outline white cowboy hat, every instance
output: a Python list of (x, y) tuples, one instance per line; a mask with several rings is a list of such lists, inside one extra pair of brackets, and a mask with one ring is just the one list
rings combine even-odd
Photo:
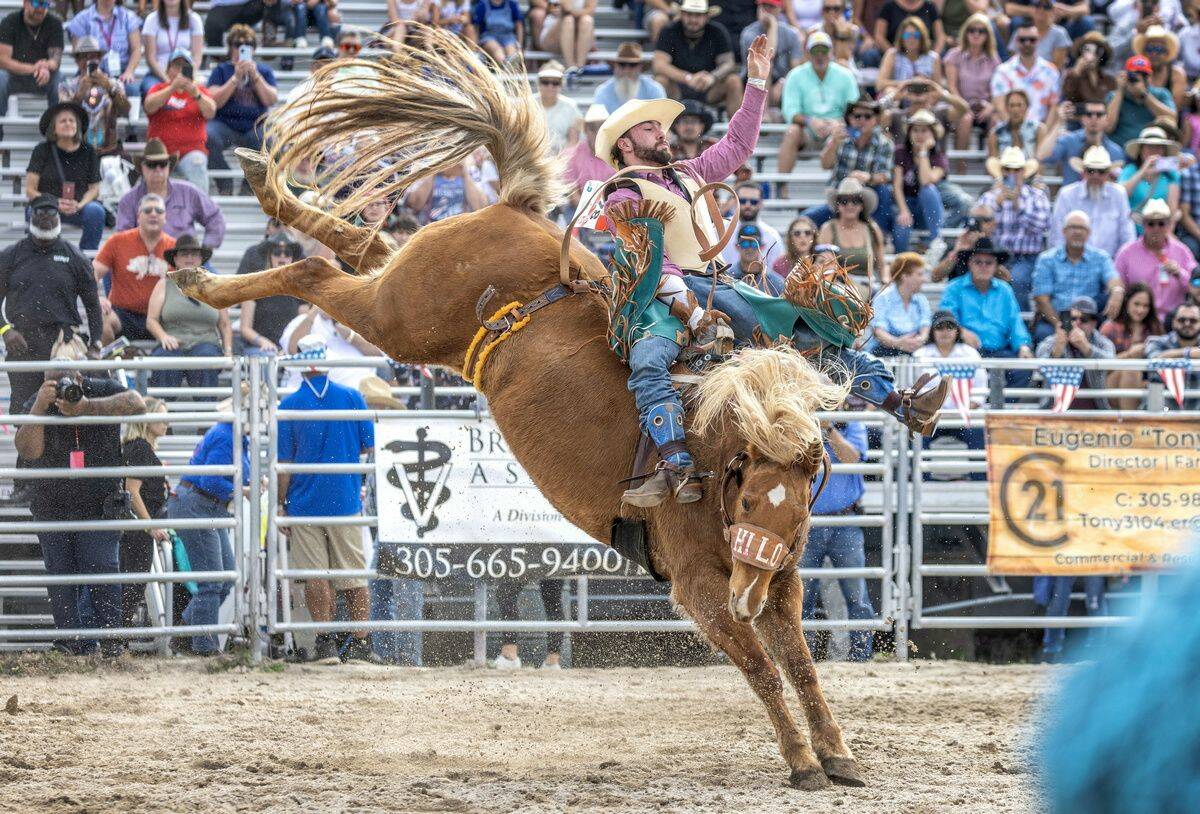
[(543, 65), (537, 73), (537, 78), (542, 79), (546, 78), (553, 79), (563, 79), (565, 70), (561, 63), (554, 60), (550, 60)]
[(1143, 220), (1150, 218), (1171, 218), (1171, 212), (1170, 208), (1166, 201), (1162, 199), (1155, 198), (1148, 201), (1142, 208), (1141, 213)]
[(997, 179), (1003, 178), (1003, 170), (1024, 169), (1026, 177), (1030, 177), (1037, 173), (1040, 164), (1035, 159), (1027, 158), (1021, 148), (1013, 146), (1004, 149), (1000, 156), (988, 158), (985, 164), (988, 174)]
[(1160, 25), (1152, 25), (1143, 33), (1135, 36), (1132, 41), (1132, 50), (1134, 54), (1145, 54), (1144, 47), (1149, 40), (1165, 40), (1167, 45), (1166, 61), (1170, 62), (1175, 60), (1179, 52), (1180, 44), (1177, 35)]
[(927, 110), (919, 110), (912, 114), (905, 120), (903, 125), (905, 133), (912, 125), (923, 125), (931, 128), (935, 138), (939, 141), (943, 138), (945, 133), (943, 125), (939, 122), (931, 111)]
[(828, 205), (832, 210), (836, 211), (836, 202), (838, 197), (857, 197), (862, 199), (864, 214), (869, 217), (878, 206), (878, 197), (874, 190), (864, 185), (856, 179), (847, 177), (840, 182), (836, 189), (827, 190), (826, 198)]
[(669, 99), (642, 100), (635, 99), (626, 102), (608, 116), (597, 135), (595, 143), (595, 155), (603, 160), (615, 169), (621, 169), (612, 158), (613, 148), (617, 140), (633, 127), (641, 123), (649, 121), (657, 122), (664, 132), (668, 131), (674, 121), (685, 109), (682, 103)]
[(684, 13), (689, 13), (704, 14), (710, 16), (715, 16), (719, 15), (721, 11), (720, 7), (710, 6), (707, 0), (682, 0), (679, 6), (679, 10)]
[(593, 103), (588, 108), (584, 116), (584, 120), (585, 124), (598, 123), (604, 122), (608, 116), (607, 108), (602, 103)]
[(1108, 170), (1112, 168), (1113, 162), (1107, 150), (1102, 146), (1096, 145), (1088, 148), (1081, 157), (1072, 157), (1069, 161), (1070, 166), (1078, 173), (1082, 174), (1086, 169), (1101, 170)]
[(823, 31), (817, 31), (810, 34), (806, 43), (805, 48), (806, 52), (815, 47), (824, 46), (832, 51), (832, 40), (830, 36)]
[(1161, 146), (1165, 148), (1167, 155), (1177, 155), (1181, 148), (1179, 143), (1170, 139), (1162, 128), (1155, 126), (1145, 127), (1140, 133), (1139, 137), (1126, 143), (1125, 150), (1132, 160), (1136, 162), (1140, 160), (1140, 150), (1142, 145)]

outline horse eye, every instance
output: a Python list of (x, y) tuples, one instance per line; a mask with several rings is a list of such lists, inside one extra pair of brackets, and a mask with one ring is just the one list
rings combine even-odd
[(741, 498), (741, 506), (744, 511), (750, 511), (750, 506), (748, 500), (745, 498)]

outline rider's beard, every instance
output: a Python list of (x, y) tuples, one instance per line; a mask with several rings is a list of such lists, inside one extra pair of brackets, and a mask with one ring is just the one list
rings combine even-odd
[(671, 163), (672, 159), (671, 153), (666, 149), (662, 149), (655, 147), (635, 147), (633, 152), (635, 157), (640, 160), (643, 164), (658, 165), (665, 165)]

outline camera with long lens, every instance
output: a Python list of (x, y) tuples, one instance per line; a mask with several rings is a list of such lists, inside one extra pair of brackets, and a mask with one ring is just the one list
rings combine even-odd
[(82, 400), (84, 395), (82, 387), (76, 380), (69, 376), (64, 376), (57, 381), (56, 386), (56, 399), (70, 403), (76, 403)]

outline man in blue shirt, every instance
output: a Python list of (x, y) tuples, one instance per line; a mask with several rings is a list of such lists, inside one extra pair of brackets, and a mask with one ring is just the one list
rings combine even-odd
[[(864, 534), (861, 525), (811, 527), (798, 566), (802, 568), (820, 568), (826, 556), (834, 568), (865, 568)], [(864, 492), (864, 480), (861, 474), (833, 474), (812, 508), (812, 516), (847, 516), (861, 513), (859, 503)], [(868, 446), (867, 431), (861, 422), (832, 424), (822, 422), (826, 454), (836, 463), (855, 464), (863, 461)], [(866, 620), (875, 617), (864, 577), (839, 578), (839, 582), (850, 620)], [(855, 630), (850, 632), (850, 660), (865, 661), (870, 660), (873, 650), (871, 630)], [(817, 597), (817, 578), (804, 579), (802, 613), (804, 619), (812, 619)], [(814, 485), (814, 492), (820, 485), (819, 480)]]
[(662, 85), (643, 72), (643, 53), (641, 45), (636, 42), (624, 42), (617, 48), (616, 59), (612, 62), (613, 76), (598, 86), (593, 97), (593, 102), (604, 106), (609, 114), (631, 99), (649, 100), (666, 98), (666, 92)]
[[(307, 463), (358, 463), (362, 455), (372, 453), (374, 445), (373, 423), (369, 420), (279, 421), (278, 459), (284, 462)], [(280, 513), (295, 517), (343, 517), (361, 514), (361, 474), (279, 474), (278, 493), (281, 497)], [(290, 563), (294, 569), (366, 570), (366, 563), (361, 525), (303, 525), (290, 527)], [(336, 605), (335, 591), (342, 592), (352, 621), (366, 621), (369, 617), (368, 581), (364, 578), (304, 579), (306, 606), (315, 622), (332, 622)], [(366, 402), (359, 392), (331, 381), (326, 372), (312, 367), (303, 374), (301, 388), (281, 401), (279, 410), (367, 410)], [(344, 656), (346, 660), (377, 662), (365, 630), (354, 630)], [(337, 634), (323, 632), (317, 636), (316, 661), (335, 665), (341, 660)], [(301, 353), (314, 360), (324, 358), (325, 346), (321, 339), (307, 337), (300, 342)]]
[(1086, 298), (1094, 302), (1105, 302), (1104, 315), (1111, 320), (1118, 315), (1124, 294), (1124, 285), (1109, 256), (1087, 244), (1091, 233), (1091, 222), (1086, 213), (1076, 210), (1066, 215), (1062, 229), (1064, 244), (1047, 250), (1038, 256), (1033, 275), (1033, 296), (1038, 318), (1034, 333), (1039, 342), (1054, 333), (1058, 328), (1061, 316), (1080, 298)]
[[(277, 83), (272, 69), (254, 59), (254, 50), (257, 44), (256, 35), (249, 26), (238, 24), (231, 28), (228, 35), (228, 47), (229, 59), (215, 66), (209, 76), (208, 87), (217, 108), (215, 116), (207, 124), (208, 169), (213, 170), (229, 170), (223, 151), (231, 147), (245, 147), (256, 150), (261, 149), (263, 133), (258, 121), (278, 99)], [(217, 179), (217, 187), (221, 194), (231, 194), (232, 182), (228, 179)]]
[(1125, 162), (1125, 148), (1104, 133), (1106, 105), (1098, 100), (1075, 104), (1075, 110), (1081, 125), (1080, 129), (1060, 134), (1066, 122), (1063, 115), (1056, 117), (1054, 128), (1042, 140), (1036, 156), (1041, 163), (1044, 172), (1054, 167), (1060, 168), (1062, 178), (1061, 187), (1081, 180), (1081, 171), (1071, 159), (1080, 159), (1089, 147), (1100, 146), (1107, 152), (1112, 163), (1119, 166)]

